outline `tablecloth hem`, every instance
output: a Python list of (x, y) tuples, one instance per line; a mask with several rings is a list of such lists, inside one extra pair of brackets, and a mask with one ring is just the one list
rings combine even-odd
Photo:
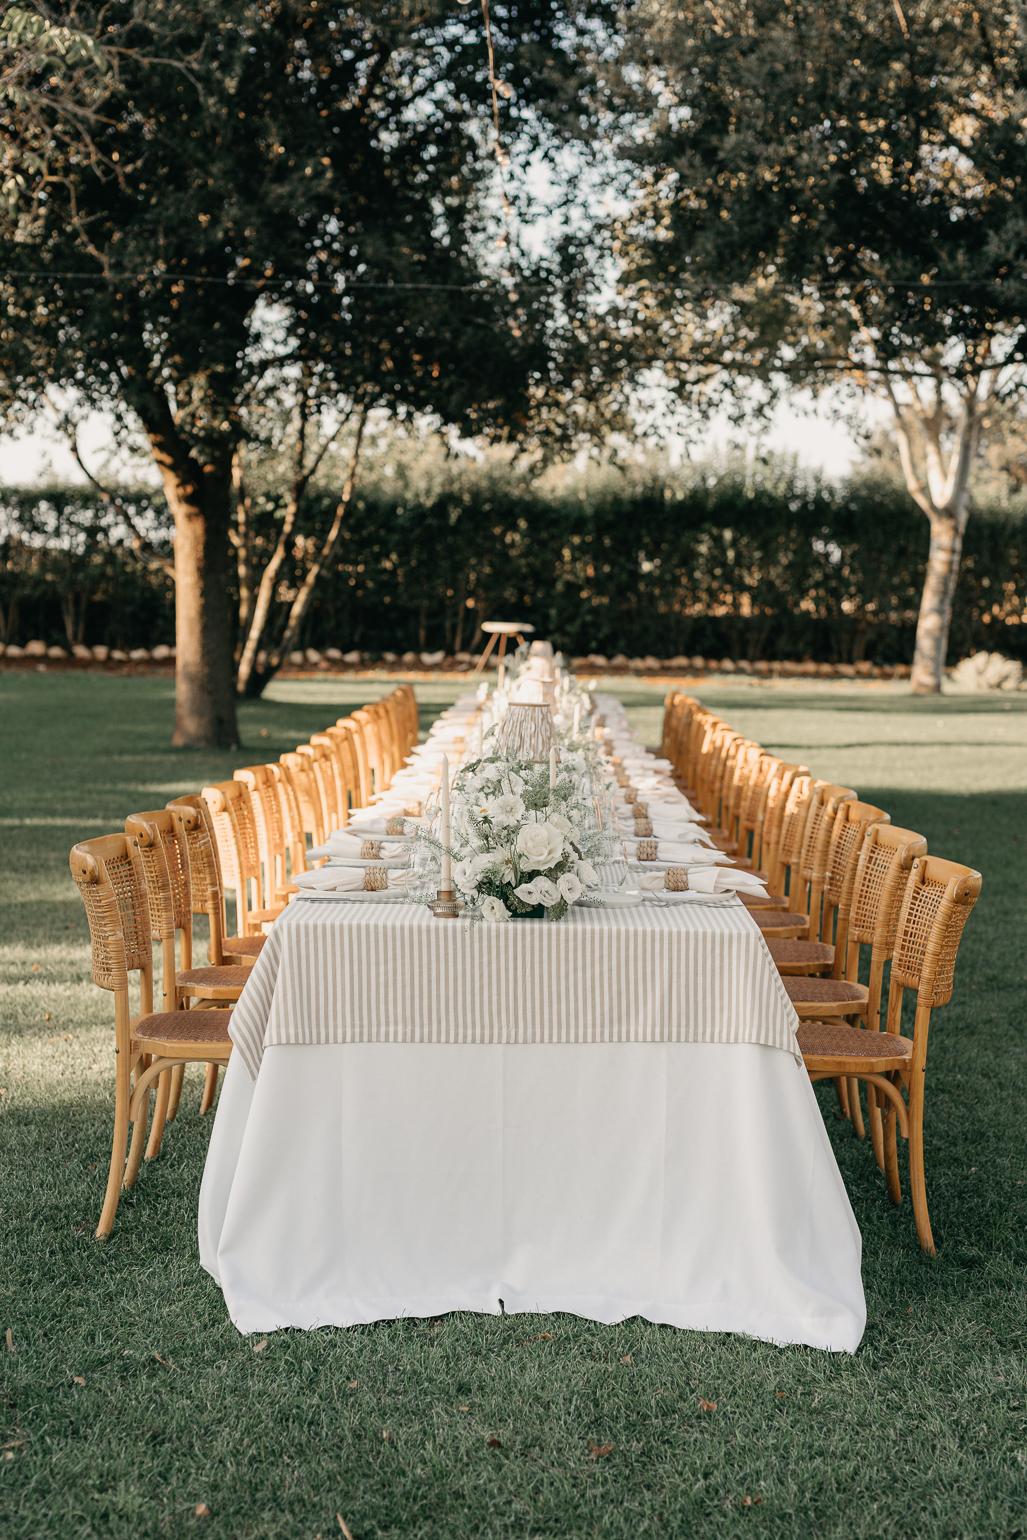
[(341, 1329), (383, 1321), (433, 1318), (461, 1312), (499, 1316), (502, 1297), (507, 1315), (542, 1315), (567, 1314), (609, 1326), (636, 1318), (682, 1330), (738, 1334), (779, 1346), (802, 1345), (829, 1352), (855, 1353), (864, 1333), (866, 1316), (857, 1317), (840, 1307), (838, 1313), (809, 1312), (799, 1316), (756, 1311), (721, 1301), (683, 1305), (683, 1301), (625, 1301), (589, 1296), (520, 1297), (509, 1289), (490, 1296), (435, 1297), (413, 1303), (387, 1299), (373, 1301), (337, 1300), (330, 1305), (271, 1307), (257, 1301), (226, 1300), (231, 1320), (242, 1335), (286, 1329), (313, 1330), (332, 1327)]

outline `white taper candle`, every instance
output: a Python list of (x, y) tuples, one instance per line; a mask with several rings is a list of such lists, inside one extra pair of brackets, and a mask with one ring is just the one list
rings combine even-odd
[(555, 745), (550, 748), (549, 765), (549, 781), (551, 790), (555, 787), (557, 772), (557, 751)]
[(573, 719), (573, 732), (575, 739), (578, 737), (580, 726), (581, 705), (580, 701), (575, 703)]
[(445, 848), (442, 855), (441, 872), (441, 889), (450, 889), (452, 885), (451, 858), (449, 851), (450, 837), (449, 760), (443, 755), (441, 775), (441, 817), (440, 840)]

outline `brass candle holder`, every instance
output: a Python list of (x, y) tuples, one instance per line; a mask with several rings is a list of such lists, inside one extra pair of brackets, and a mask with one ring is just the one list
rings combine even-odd
[(458, 918), (464, 907), (463, 902), (457, 898), (455, 891), (451, 888), (437, 889), (437, 897), (433, 900), (429, 901), (428, 905), (435, 918)]

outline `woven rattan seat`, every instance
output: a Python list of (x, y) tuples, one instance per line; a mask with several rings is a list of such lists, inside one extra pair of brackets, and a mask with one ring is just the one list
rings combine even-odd
[(133, 1023), (133, 1036), (140, 1041), (176, 1044), (229, 1044), (231, 1040), (227, 1028), (232, 1012), (228, 1010), (197, 1010), (150, 1014)]
[(835, 955), (835, 947), (823, 942), (770, 938), (766, 941), (773, 960), (781, 974), (793, 976), (821, 972), (832, 967)]
[(809, 929), (809, 920), (807, 916), (787, 911), (748, 909), (747, 913), (763, 932), (765, 938), (794, 939), (805, 937)]
[(906, 1061), (913, 1053), (913, 1041), (889, 1033), (873, 1032), (839, 1023), (818, 1021), (801, 1023), (795, 1033), (800, 1050), (804, 1055), (820, 1058), (831, 1056), (862, 1060), (899, 1059)]
[(828, 1004), (849, 1002), (856, 1004), (864, 1002), (867, 997), (866, 987), (840, 980), (828, 979), (784, 979), (785, 989), (793, 1003), (798, 1001)]
[(246, 937), (227, 937), (222, 939), (221, 948), (223, 953), (235, 956), (247, 956), (256, 958), (262, 949), (267, 938), (265, 935)]
[(778, 910), (788, 910), (788, 899), (782, 896), (767, 894), (759, 896), (744, 894), (738, 894), (746, 908), (765, 910), (769, 909)]
[(189, 986), (207, 988), (212, 986), (238, 989), (244, 987), (249, 977), (250, 970), (247, 966), (235, 966), (205, 967), (179, 971), (176, 980), (176, 985), (186, 993), (190, 992)]

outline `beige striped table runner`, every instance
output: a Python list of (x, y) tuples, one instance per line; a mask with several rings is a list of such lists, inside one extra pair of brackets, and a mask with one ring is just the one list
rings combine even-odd
[(625, 1042), (741, 1042), (771, 1046), (798, 1055), (795, 1014), (758, 928), (739, 906), (571, 910), (564, 920), (474, 925), (435, 919), (421, 906), (296, 902), (275, 922), (232, 1016), (230, 1035), (252, 1078), (257, 1077), (264, 1048), (277, 1045), (351, 1043), (524, 1044)]

